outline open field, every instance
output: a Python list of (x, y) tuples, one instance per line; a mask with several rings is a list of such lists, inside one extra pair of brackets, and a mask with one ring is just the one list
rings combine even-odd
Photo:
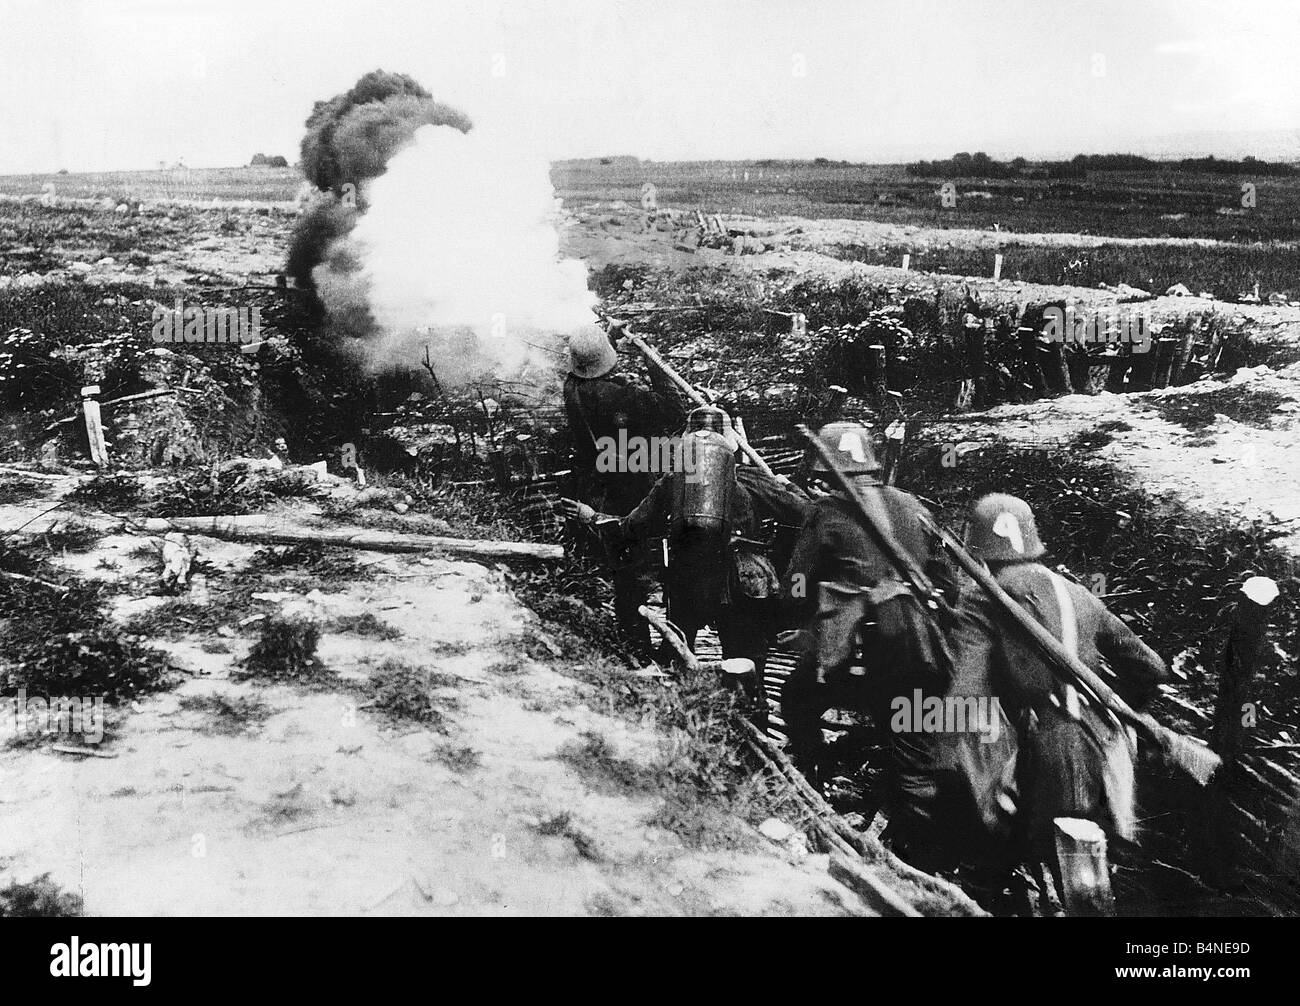
[[(372, 560), (336, 573), (268, 573), (268, 556), (204, 538), (198, 547), (217, 605), (163, 598), (131, 524), (156, 514), (266, 513), (310, 529), (361, 518), (378, 528), (555, 542), (554, 480), (485, 490), (494, 435), (514, 470), (547, 476), (566, 465), (568, 443), (553, 402), (525, 403), (498, 387), (499, 415), (434, 388), (417, 361), (382, 401), (354, 364), (331, 357), (320, 313), (302, 292), (275, 287), (291, 229), (296, 172), (243, 169), (0, 178), (0, 462), (59, 473), (57, 487), (6, 474), (5, 527), (35, 516), (86, 480), (85, 444), (76, 422), (80, 386), (96, 381), (106, 397), (184, 385), (194, 400), (105, 411), (115, 465), (153, 490), (137, 499), (108, 478), (59, 513), (27, 528), (17, 571), (95, 582), (113, 616), (108, 632), (147, 627), (165, 646), (181, 683), (117, 708), (108, 743), (116, 762), (73, 762), (39, 743), (0, 749), (5, 768), (34, 779), (21, 793), (22, 835), (0, 850), (0, 861), (85, 889), (88, 911), (704, 914), (866, 914), (871, 910), (825, 882), (825, 861), (755, 831), (765, 816), (795, 814), (736, 751), (722, 721), (670, 701), (676, 693), (610, 657), (602, 605), (608, 584), (571, 564), (514, 578), (444, 557)], [(1106, 576), (1116, 609), (1184, 673), (1157, 704), (1162, 719), (1203, 737), (1214, 704), (1226, 609), (1245, 575), (1273, 575), (1283, 593), (1256, 744), (1288, 772), (1298, 767), (1300, 464), (1294, 444), (1300, 418), (1300, 283), (1293, 278), (1300, 183), (1260, 180), (1258, 215), (1231, 215), (1236, 180), (1167, 175), (1095, 177), (1084, 183), (958, 182), (992, 194), (940, 210), (932, 181), (906, 178), (901, 169), (740, 163), (677, 165), (557, 164), (564, 253), (583, 259), (606, 310), (627, 314), (691, 380), (714, 391), (786, 469), (798, 458), (790, 426), (820, 412), (832, 382), (850, 385), (852, 413), (881, 425), (855, 346), (880, 339), (910, 436), (900, 484), (929, 497), (950, 520), (981, 490), (1019, 491), (1038, 507), (1056, 559), (1078, 576)], [(1176, 281), (1214, 296), (1144, 299), (1167, 333), (1204, 333), (1178, 387), (1027, 395), (1018, 362), (990, 335), (990, 362), (1005, 366), (978, 409), (955, 403), (954, 387), (965, 375), (963, 314), (978, 315), (990, 333), (1010, 334), (1028, 306), (1064, 299), (1114, 307), (1120, 282), (1160, 292)], [(239, 678), (258, 631), (241, 620), (304, 611), (321, 623), (326, 682), (258, 682)], [(175, 302), (262, 308), (266, 346), (247, 356), (228, 346), (172, 346), (158, 356), (149, 335), (152, 310)], [(384, 504), (362, 507), (355, 487), (254, 489), (239, 456), (267, 457), (281, 436), (289, 463), (335, 462), (343, 445), (358, 440)], [(1162, 831), (1158, 848), (1178, 869), (1127, 863), (1121, 890), (1145, 911), (1215, 912), (1224, 902), (1183, 876), (1183, 834)], [(380, 425), (424, 449), (390, 466), (360, 432)], [(171, 846), (203, 827), (219, 850), (207, 864), (177, 866)], [(395, 872), (355, 881), (352, 862), (381, 847), (401, 850)], [(646, 179), (677, 218), (647, 230), (637, 205)], [(693, 230), (694, 210), (723, 214), (731, 233), (711, 247)], [(770, 330), (764, 308), (806, 314), (807, 334)], [(1270, 911), (1283, 896), (1259, 882), (1232, 907)], [(165, 775), (155, 768), (181, 730), (197, 735)], [(420, 422), (455, 431), (454, 445), (416, 440)], [(105, 837), (78, 847), (73, 821), (93, 820)], [(852, 812), (859, 778), (849, 769), (838, 806)], [(345, 729), (338, 712), (361, 695), (365, 714)], [(90, 202), (143, 199), (139, 216)], [(283, 871), (296, 878), (293, 900), (276, 901)], [(381, 706), (395, 696), (407, 717), (395, 724)], [(989, 279), (994, 253), (1006, 255), (1001, 283)], [(409, 658), (416, 668), (385, 668), (380, 657)], [(966, 460), (951, 468), (938, 461), (948, 446)], [(1236, 303), (1258, 281), (1263, 303)], [(1277, 836), (1290, 825), (1255, 814)], [(450, 861), (458, 886), (434, 875)], [(737, 255), (735, 237), (763, 246)], [(55, 205), (36, 199), (53, 181)]]
[(302, 180), (301, 174), (296, 168), (234, 167), (214, 169), (193, 169), (183, 168), (158, 170), (0, 176), (0, 195), (17, 196), (39, 196), (48, 192), (61, 199), (97, 199), (193, 202), (230, 201), (291, 202)]

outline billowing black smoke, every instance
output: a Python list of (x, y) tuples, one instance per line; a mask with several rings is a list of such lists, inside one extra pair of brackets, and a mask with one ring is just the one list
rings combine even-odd
[(472, 124), (463, 112), (434, 100), (427, 90), (408, 75), (377, 70), (364, 75), (350, 90), (327, 101), (317, 101), (306, 123), (307, 131), (301, 144), (301, 163), (305, 175), (319, 190), (338, 192), (346, 181), (358, 185), (364, 180), (381, 175), (390, 156), (409, 140), (415, 129), (424, 124), (447, 125), (468, 133)]
[[(320, 191), (298, 217), (292, 232), (287, 271), (301, 288), (316, 289), (313, 269), (327, 258), (331, 245), (350, 232), (358, 216), (365, 208), (364, 183), (382, 174), (393, 154), (410, 142), (415, 130), (425, 125), (447, 125), (465, 134), (472, 127), (469, 118), (457, 109), (437, 101), (410, 75), (375, 70), (362, 76), (351, 89), (326, 101), (317, 101), (306, 123), (307, 131), (301, 143), (301, 165), (307, 179)], [(347, 263), (331, 263), (345, 270)]]

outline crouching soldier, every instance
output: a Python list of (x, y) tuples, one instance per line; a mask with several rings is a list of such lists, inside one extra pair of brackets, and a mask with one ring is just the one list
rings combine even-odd
[[(991, 679), (1012, 719), (1021, 729), (1018, 776), (1022, 803), (1016, 828), (1033, 859), (1051, 865), (1060, 890), (1061, 876), (1054, 852), (1053, 820), (1058, 817), (1087, 818), (1112, 835), (1131, 841), (1136, 837), (1134, 743), (1131, 732), (1106, 711), (1054, 674), (1046, 660), (1018, 634), (1007, 632), (994, 602), (973, 585), (961, 601), (967, 627), (975, 626), (971, 646), (954, 639), (959, 661), (963, 653), (978, 664), (979, 635), (988, 642)], [(1116, 693), (1135, 709), (1142, 709), (1168, 674), (1163, 660), (1087, 589), (1060, 576), (1037, 561), (1046, 553), (1027, 503), (1010, 495), (992, 494), (974, 504), (967, 536), (967, 550), (986, 564), (999, 585), (1084, 664), (1100, 673), (1104, 661), (1114, 676), (1108, 679)]]
[(757, 537), (763, 517), (796, 526), (802, 523), (808, 504), (774, 479), (754, 469), (736, 464), (740, 440), (724, 410), (706, 405), (690, 412), (676, 470), (662, 477), (630, 513), (616, 522), (566, 501), (562, 506), (581, 520), (596, 523), (614, 543), (642, 541), (659, 533), (667, 536), (669, 555), (665, 581), (669, 620), (680, 629), (692, 650), (699, 630), (708, 624), (717, 628), (724, 658), (744, 657), (755, 664), (754, 692), (762, 675), (774, 623), (771, 608), (780, 592), (779, 580)]
[[(912, 592), (868, 528), (852, 500), (831, 481), (825, 463), (817, 456), (811, 466), (811, 478), (824, 483), (830, 492), (816, 501), (799, 535), (786, 573), (785, 592), (802, 625), (802, 654), (782, 691), (781, 712), (793, 760), (817, 784), (825, 769), (821, 718), (834, 705), (868, 711), (879, 729), (888, 731), (894, 786), (893, 837), (901, 843), (917, 840), (926, 832), (934, 800), (932, 746), (921, 733), (889, 730), (894, 699), (943, 694), (948, 678), (946, 646), (923, 603)], [(954, 575), (935, 550), (917, 517), (929, 512), (912, 494), (882, 484), (868, 429), (858, 424), (841, 422), (826, 425), (816, 435), (844, 473), (877, 503), (877, 518), (939, 590), (951, 590)]]
[[(622, 456), (610, 464), (600, 462), (620, 446), (672, 434), (680, 428), (684, 413), (677, 393), (668, 380), (651, 367), (652, 392), (638, 387), (617, 372), (618, 356), (613, 341), (621, 329), (613, 324), (609, 335), (593, 324), (568, 337), (570, 368), (563, 390), (564, 405), (573, 441), (572, 475), (566, 493), (597, 511), (621, 517), (629, 513), (653, 486), (655, 476), (643, 471), (632, 471)], [(649, 660), (652, 650), (649, 626), (637, 611), (656, 587), (656, 566), (647, 542), (633, 542), (622, 548), (608, 549), (588, 533), (586, 538), (578, 537), (611, 569), (616, 617), (622, 639), (639, 660)]]

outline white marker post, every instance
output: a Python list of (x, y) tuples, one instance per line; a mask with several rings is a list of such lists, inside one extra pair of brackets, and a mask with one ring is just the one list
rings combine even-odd
[(101, 423), (100, 405), (94, 397), (100, 393), (100, 388), (97, 384), (81, 388), (83, 412), (87, 432), (90, 456), (93, 463), (101, 467), (108, 465), (108, 456)]
[(902, 261), (902, 271), (910, 271), (910, 254), (904, 254)]
[(1003, 262), (1003, 254), (995, 254), (995, 259), (993, 277), (994, 282), (999, 282), (1001, 274)]

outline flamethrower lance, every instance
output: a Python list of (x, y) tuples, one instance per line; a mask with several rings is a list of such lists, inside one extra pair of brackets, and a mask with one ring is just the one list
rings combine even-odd
[(1155, 745), (1166, 762), (1182, 770), (1201, 785), (1207, 784), (1222, 763), (1218, 755), (1207, 746), (1163, 726), (1149, 715), (1135, 711), (1095, 672), (1067, 650), (1063, 644), (1005, 591), (985, 566), (972, 557), (952, 534), (927, 517), (921, 515), (920, 522), (937, 540), (954, 560), (993, 600), (1008, 622), (1031, 643), (1062, 682), (1069, 684), (1092, 696), (1119, 721), (1132, 727), (1146, 740)]
[[(664, 358), (641, 338), (624, 328), (624, 337), (643, 354), (649, 363), (657, 368), (677, 386), (685, 396), (697, 406), (706, 406), (712, 404), (702, 393), (678, 374)], [(740, 440), (740, 450), (759, 471), (788, 487), (791, 491), (802, 492), (795, 486), (777, 475), (743, 436)]]

